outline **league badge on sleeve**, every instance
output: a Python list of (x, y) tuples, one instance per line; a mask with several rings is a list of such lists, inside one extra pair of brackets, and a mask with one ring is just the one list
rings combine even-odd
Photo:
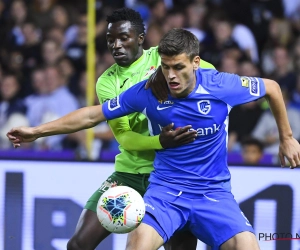
[(119, 97), (119, 96), (116, 97), (108, 101), (108, 109), (111, 111), (115, 110), (119, 108), (120, 108)]
[(250, 77), (242, 76), (244, 77), (240, 77), (241, 81), (242, 88), (243, 87), (249, 88), (249, 90), (250, 94), (254, 96), (258, 96), (260, 95), (259, 82), (258, 78), (254, 77)]
[(241, 77), (240, 80), (241, 78), (241, 82), (243, 87), (247, 87), (248, 89), (249, 85), (249, 81), (248, 77)]

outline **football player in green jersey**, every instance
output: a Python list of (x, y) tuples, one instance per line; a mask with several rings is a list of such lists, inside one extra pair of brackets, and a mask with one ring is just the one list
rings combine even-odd
[[(115, 185), (124, 185), (132, 187), (142, 195), (144, 194), (148, 185), (148, 178), (150, 173), (153, 169), (152, 165), (155, 151), (163, 148), (174, 147), (192, 141), (194, 134), (189, 134), (186, 128), (180, 132), (172, 130), (172, 125), (168, 126), (162, 130), (161, 136), (149, 136), (149, 131), (147, 119), (143, 114), (136, 113), (128, 116), (116, 119), (108, 122), (119, 144), (120, 154), (116, 155), (115, 166), (115, 171), (99, 188), (89, 199), (79, 219), (75, 234), (68, 243), (68, 250), (93, 250), (111, 233), (102, 227), (97, 218), (96, 211), (97, 202), (104, 191)], [(139, 13), (131, 9), (123, 8), (113, 12), (112, 15), (107, 17), (108, 26), (106, 35), (108, 48), (116, 63), (109, 68), (99, 77), (96, 87), (97, 95), (101, 103), (113, 98), (129, 88), (136, 83), (149, 78), (152, 73), (160, 66), (160, 59), (156, 46), (147, 50), (143, 50), (143, 45), (145, 33), (144, 25)], [(196, 249), (197, 239), (188, 233), (179, 234), (166, 245), (164, 249), (179, 249), (192, 250)], [(214, 67), (203, 60), (201, 66), (205, 68), (212, 68)]]

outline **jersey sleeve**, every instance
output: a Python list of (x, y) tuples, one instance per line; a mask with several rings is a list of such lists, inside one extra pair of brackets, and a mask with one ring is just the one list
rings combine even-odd
[(146, 105), (147, 102), (144, 101), (148, 99), (147, 93), (150, 90), (145, 90), (144, 87), (146, 80), (137, 84), (125, 91), (121, 94), (120, 95), (113, 98), (108, 101), (103, 103), (103, 113), (107, 120), (109, 120), (124, 116), (135, 112), (140, 112), (140, 113), (145, 109)]
[(233, 107), (234, 106), (254, 101), (264, 96), (265, 96), (266, 92), (264, 83), (262, 79), (258, 77), (239, 76), (235, 74), (225, 73), (212, 70), (211, 74), (204, 75), (204, 79), (202, 80), (203, 86), (209, 93)]

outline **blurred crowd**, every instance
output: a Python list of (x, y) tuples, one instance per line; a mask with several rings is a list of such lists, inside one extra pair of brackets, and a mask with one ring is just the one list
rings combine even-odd
[[(257, 76), (275, 79), (281, 87), (294, 137), (300, 140), (300, 0), (294, 0), (113, 0), (96, 0), (96, 79), (114, 62), (106, 47), (106, 17), (114, 9), (125, 6), (139, 11), (146, 25), (145, 49), (156, 46), (165, 32), (174, 27), (186, 28), (195, 34), (199, 40), (200, 48), (200, 57), (214, 65), (218, 70), (238, 74), (242, 76)], [(57, 118), (86, 105), (86, 87), (87, 1), (75, 0), (0, 0), (0, 149), (4, 150), (12, 147), (4, 135), (11, 127), (24, 125), (34, 126)], [(230, 114), (228, 145), (229, 152), (238, 152), (245, 156), (245, 163), (254, 164), (259, 162), (263, 154), (277, 154), (279, 141), (276, 124), (266, 101), (260, 100), (233, 108)], [(79, 158), (86, 159), (86, 133), (82, 131), (74, 134), (43, 138), (22, 147), (38, 150), (75, 150)], [(93, 159), (99, 159), (101, 150), (117, 150), (117, 144), (112, 133), (106, 123), (101, 123), (94, 129)]]

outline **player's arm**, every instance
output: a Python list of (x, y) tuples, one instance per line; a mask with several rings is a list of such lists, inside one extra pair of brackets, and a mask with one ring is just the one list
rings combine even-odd
[(196, 136), (195, 131), (188, 131), (192, 127), (189, 125), (184, 127), (179, 130), (173, 130), (173, 124), (170, 124), (163, 128), (160, 135), (154, 136), (146, 136), (132, 131), (129, 125), (128, 117), (122, 117), (113, 120), (107, 121), (112, 130), (115, 137), (118, 142), (125, 150), (132, 151), (157, 150), (161, 149), (166, 148), (176, 147), (193, 141)]
[(124, 117), (123, 117), (108, 121), (108, 123), (116, 139), (121, 146), (126, 150), (131, 151), (131, 150), (138, 151), (149, 150), (153, 149), (154, 150), (158, 150), (163, 148), (159, 140), (159, 136), (146, 136), (132, 131), (130, 127), (128, 117), (126, 116)]
[(80, 130), (89, 128), (93, 127), (102, 121), (105, 121), (106, 119), (103, 114), (102, 109), (102, 105), (96, 105), (82, 108), (68, 114), (56, 120), (34, 127), (22, 127), (12, 128), (7, 134), (7, 136), (12, 143), (13, 143), (14, 147), (20, 147), (21, 143), (26, 142), (31, 142), (41, 137), (43, 137), (60, 134), (67, 134), (79, 131)]
[[(169, 90), (165, 79), (161, 69), (161, 66), (159, 66), (155, 72), (151, 75), (145, 87), (146, 89), (151, 88), (152, 91), (158, 100), (166, 101), (168, 97), (168, 94)], [(215, 67), (211, 64), (210, 63), (203, 60), (201, 60), (200, 63), (200, 68), (211, 69), (215, 69)]]
[(281, 90), (277, 82), (269, 79), (263, 79), (265, 86), (266, 92), (265, 97), (269, 103), (270, 108), (273, 114), (276, 121), (279, 133), (280, 144), (279, 149), (279, 155), (282, 166), (285, 166), (285, 156), (291, 164), (291, 168), (295, 168), (296, 166), (300, 166), (300, 147), (298, 141), (295, 139), (293, 137), (292, 131), (289, 123), (285, 105), (282, 95)]
[[(186, 126), (179, 130), (172, 130), (173, 126), (169, 125), (164, 128), (163, 129), (160, 135), (154, 136), (146, 136), (132, 131), (129, 122), (128, 118), (129, 117), (125, 116), (120, 118), (109, 120), (108, 123), (115, 137), (118, 142), (125, 150), (132, 151), (157, 150), (164, 148), (176, 147), (193, 141), (196, 135), (193, 131), (188, 131), (191, 126)], [(110, 82), (104, 77), (100, 77), (97, 83), (97, 94), (100, 102), (104, 102), (106, 100), (111, 98), (108, 97), (114, 96), (113, 87), (108, 88)], [(124, 97), (125, 95), (125, 103), (130, 104), (127, 106), (136, 106), (136, 104), (145, 102), (134, 99), (139, 97), (143, 99), (140, 94), (135, 93), (131, 93), (133, 89), (125, 91), (122, 95)], [(137, 110), (131, 109), (131, 112)]]
[[(107, 121), (115, 137), (118, 142), (124, 149), (129, 151), (133, 150), (136, 151), (151, 150), (151, 149), (155, 150), (162, 149), (162, 146), (159, 141), (159, 136), (146, 136), (132, 131), (130, 126), (128, 116), (122, 117)], [(103, 75), (97, 80), (96, 90), (99, 101), (102, 103), (106, 101), (115, 97), (116, 95), (114, 88), (115, 85), (110, 78)]]

